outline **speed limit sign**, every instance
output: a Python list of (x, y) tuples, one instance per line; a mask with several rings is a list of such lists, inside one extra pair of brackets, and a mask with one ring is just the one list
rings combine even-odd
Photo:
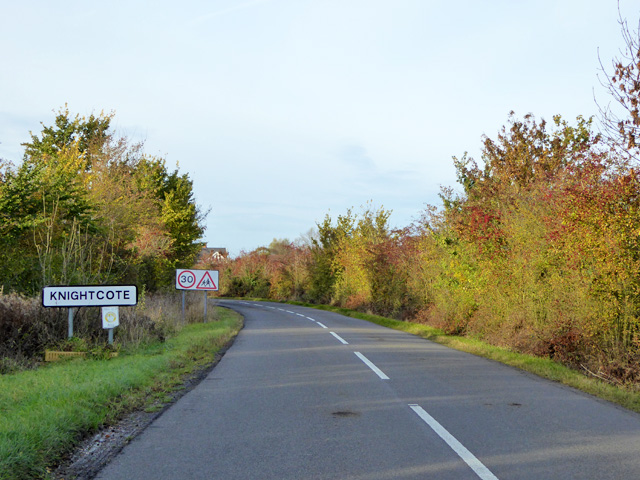
[(218, 291), (218, 271), (212, 270), (178, 269), (176, 272), (176, 289), (183, 290), (187, 290)]
[(195, 274), (189, 270), (178, 270), (177, 273), (176, 284), (176, 288), (181, 289), (190, 289), (195, 286), (196, 280)]

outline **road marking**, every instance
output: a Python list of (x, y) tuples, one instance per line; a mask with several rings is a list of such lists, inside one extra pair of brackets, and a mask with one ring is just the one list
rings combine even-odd
[(324, 329), (329, 328), (323, 324), (319, 322), (316, 322), (317, 324), (323, 328), (326, 328)]
[(443, 439), (478, 476), (481, 480), (498, 480), (496, 476), (485, 466), (438, 422), (432, 417), (420, 406), (416, 404), (410, 404), (409, 407)]
[(357, 357), (359, 358), (383, 380), (388, 379), (390, 378), (385, 374), (376, 366), (362, 354), (359, 352), (354, 352)]
[(305, 317), (303, 314), (297, 313), (295, 314), (298, 316)]
[(334, 332), (330, 332), (330, 334), (334, 336), (337, 339), (343, 344), (348, 345), (348, 342), (346, 341), (337, 334)]
[(287, 313), (294, 314), (295, 312), (287, 310), (284, 311)]
[(306, 318), (314, 322), (316, 322), (316, 320), (312, 318), (307, 316)]

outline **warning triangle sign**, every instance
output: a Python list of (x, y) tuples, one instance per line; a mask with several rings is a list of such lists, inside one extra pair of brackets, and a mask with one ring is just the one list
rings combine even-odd
[(216, 290), (218, 289), (208, 271), (205, 273), (200, 281), (196, 287), (196, 289), (209, 290)]

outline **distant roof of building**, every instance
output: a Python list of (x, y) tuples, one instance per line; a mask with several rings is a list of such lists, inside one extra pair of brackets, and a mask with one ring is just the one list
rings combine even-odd
[(210, 247), (204, 246), (200, 252), (198, 256), (198, 261), (213, 258), (228, 258), (228, 252), (226, 248), (222, 247)]

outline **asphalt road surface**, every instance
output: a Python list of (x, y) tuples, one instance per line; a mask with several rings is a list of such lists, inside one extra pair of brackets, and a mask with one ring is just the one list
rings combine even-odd
[(443, 347), (417, 337), (330, 312), (265, 302), (219, 301), (245, 316), (245, 327), (217, 367), (200, 385), (187, 394), (137, 437), (96, 477), (101, 480), (188, 479), (334, 479), (535, 480), (640, 479), (640, 415), (565, 387), (500, 364)]

